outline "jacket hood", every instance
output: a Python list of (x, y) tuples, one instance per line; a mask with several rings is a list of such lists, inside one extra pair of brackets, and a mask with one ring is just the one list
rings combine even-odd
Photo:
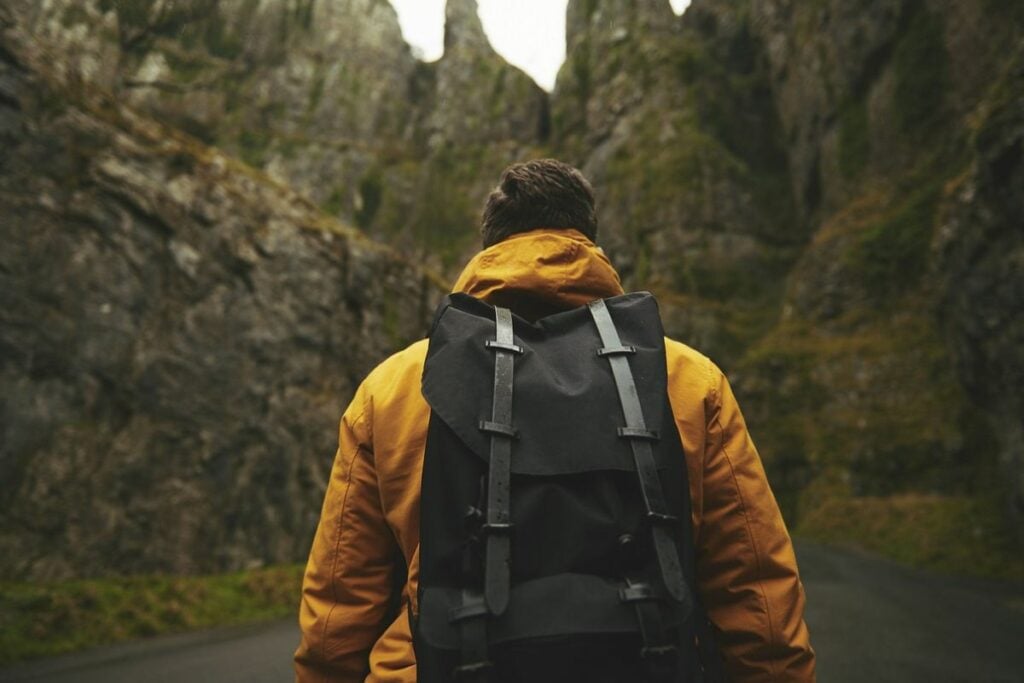
[(623, 291), (619, 277), (604, 252), (578, 230), (540, 229), (512, 236), (480, 252), (468, 263), (453, 288), (453, 292), (462, 292), (487, 301), (492, 304), (506, 306), (525, 318), (535, 319), (547, 314), (584, 305), (596, 299), (621, 295)]

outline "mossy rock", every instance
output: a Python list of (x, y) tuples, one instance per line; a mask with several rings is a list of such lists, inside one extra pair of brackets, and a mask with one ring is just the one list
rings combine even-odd
[[(967, 455), (974, 434), (968, 428), (971, 407), (956, 377), (954, 364), (933, 322), (919, 313), (867, 319), (826, 329), (801, 322), (786, 322), (756, 345), (738, 366), (739, 392), (748, 412), (749, 423), (770, 472), (774, 471), (776, 461), (787, 485), (808, 481), (824, 470), (843, 471), (852, 492), (863, 495), (883, 495), (923, 486), (939, 490), (961, 490), (969, 484), (964, 473), (979, 465)], [(793, 463), (803, 463), (803, 472), (789, 471)], [(790, 498), (797, 492), (785, 491)]]
[(862, 97), (847, 101), (840, 109), (839, 116), (839, 167), (841, 172), (846, 179), (854, 179), (863, 171), (870, 157), (870, 129), (868, 112), (866, 100)]
[(877, 300), (891, 298), (894, 292), (904, 291), (915, 286), (926, 271), (929, 249), (934, 230), (936, 212), (942, 193), (942, 182), (934, 181), (920, 186), (894, 207), (881, 216), (859, 235), (852, 248), (846, 255), (846, 266), (860, 281), (865, 290)]
[(929, 137), (938, 132), (938, 125), (944, 118), (948, 92), (951, 86), (949, 71), (949, 57), (944, 44), (944, 25), (942, 17), (919, 4), (918, 8), (911, 18), (908, 28), (896, 45), (892, 59), (895, 81), (893, 108), (896, 122), (902, 133), (912, 139), (918, 140)]

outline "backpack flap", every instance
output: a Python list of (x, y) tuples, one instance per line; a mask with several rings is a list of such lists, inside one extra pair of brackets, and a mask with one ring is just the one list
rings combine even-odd
[[(546, 476), (604, 470), (635, 470), (630, 448), (615, 432), (623, 423), (622, 408), (614, 398), (617, 390), (608, 363), (596, 354), (602, 342), (586, 306), (542, 318), (534, 324), (514, 315), (515, 342), (524, 352), (517, 358), (513, 413), (516, 423), (531, 425), (519, 433), (512, 465), (513, 474)], [(472, 452), (486, 462), (489, 456), (489, 437), (478, 426), (490, 419), (494, 357), (484, 342), (494, 336), (494, 308), (466, 294), (449, 295), (435, 321), (422, 381), (422, 393), (433, 410)], [(664, 336), (655, 300), (649, 293), (635, 293), (608, 300), (608, 307), (618, 326), (624, 344), (636, 348), (629, 361), (638, 385), (643, 387), (640, 398), (649, 429), (658, 433), (663, 427), (666, 385)], [(595, 402), (596, 395), (611, 399)]]

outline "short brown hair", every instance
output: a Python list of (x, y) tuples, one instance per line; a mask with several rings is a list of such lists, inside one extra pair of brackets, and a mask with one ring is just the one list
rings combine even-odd
[(597, 226), (593, 189), (581, 172), (574, 167), (554, 159), (539, 159), (511, 165), (503, 171), (498, 185), (488, 197), (483, 212), (481, 230), (484, 248), (489, 247), (514, 234), (541, 228), (576, 229), (592, 240), (596, 240)]

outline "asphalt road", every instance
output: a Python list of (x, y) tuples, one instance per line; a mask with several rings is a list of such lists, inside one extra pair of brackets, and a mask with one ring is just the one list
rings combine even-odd
[[(1024, 683), (1024, 587), (942, 577), (907, 569), (888, 561), (801, 542), (797, 550), (808, 596), (807, 619), (818, 656), (818, 679), (824, 683)], [(121, 645), (0, 670), (0, 681), (31, 681), (39, 683), (281, 683), (291, 680), (290, 656), (299, 638), (292, 620), (265, 625), (175, 636)]]

